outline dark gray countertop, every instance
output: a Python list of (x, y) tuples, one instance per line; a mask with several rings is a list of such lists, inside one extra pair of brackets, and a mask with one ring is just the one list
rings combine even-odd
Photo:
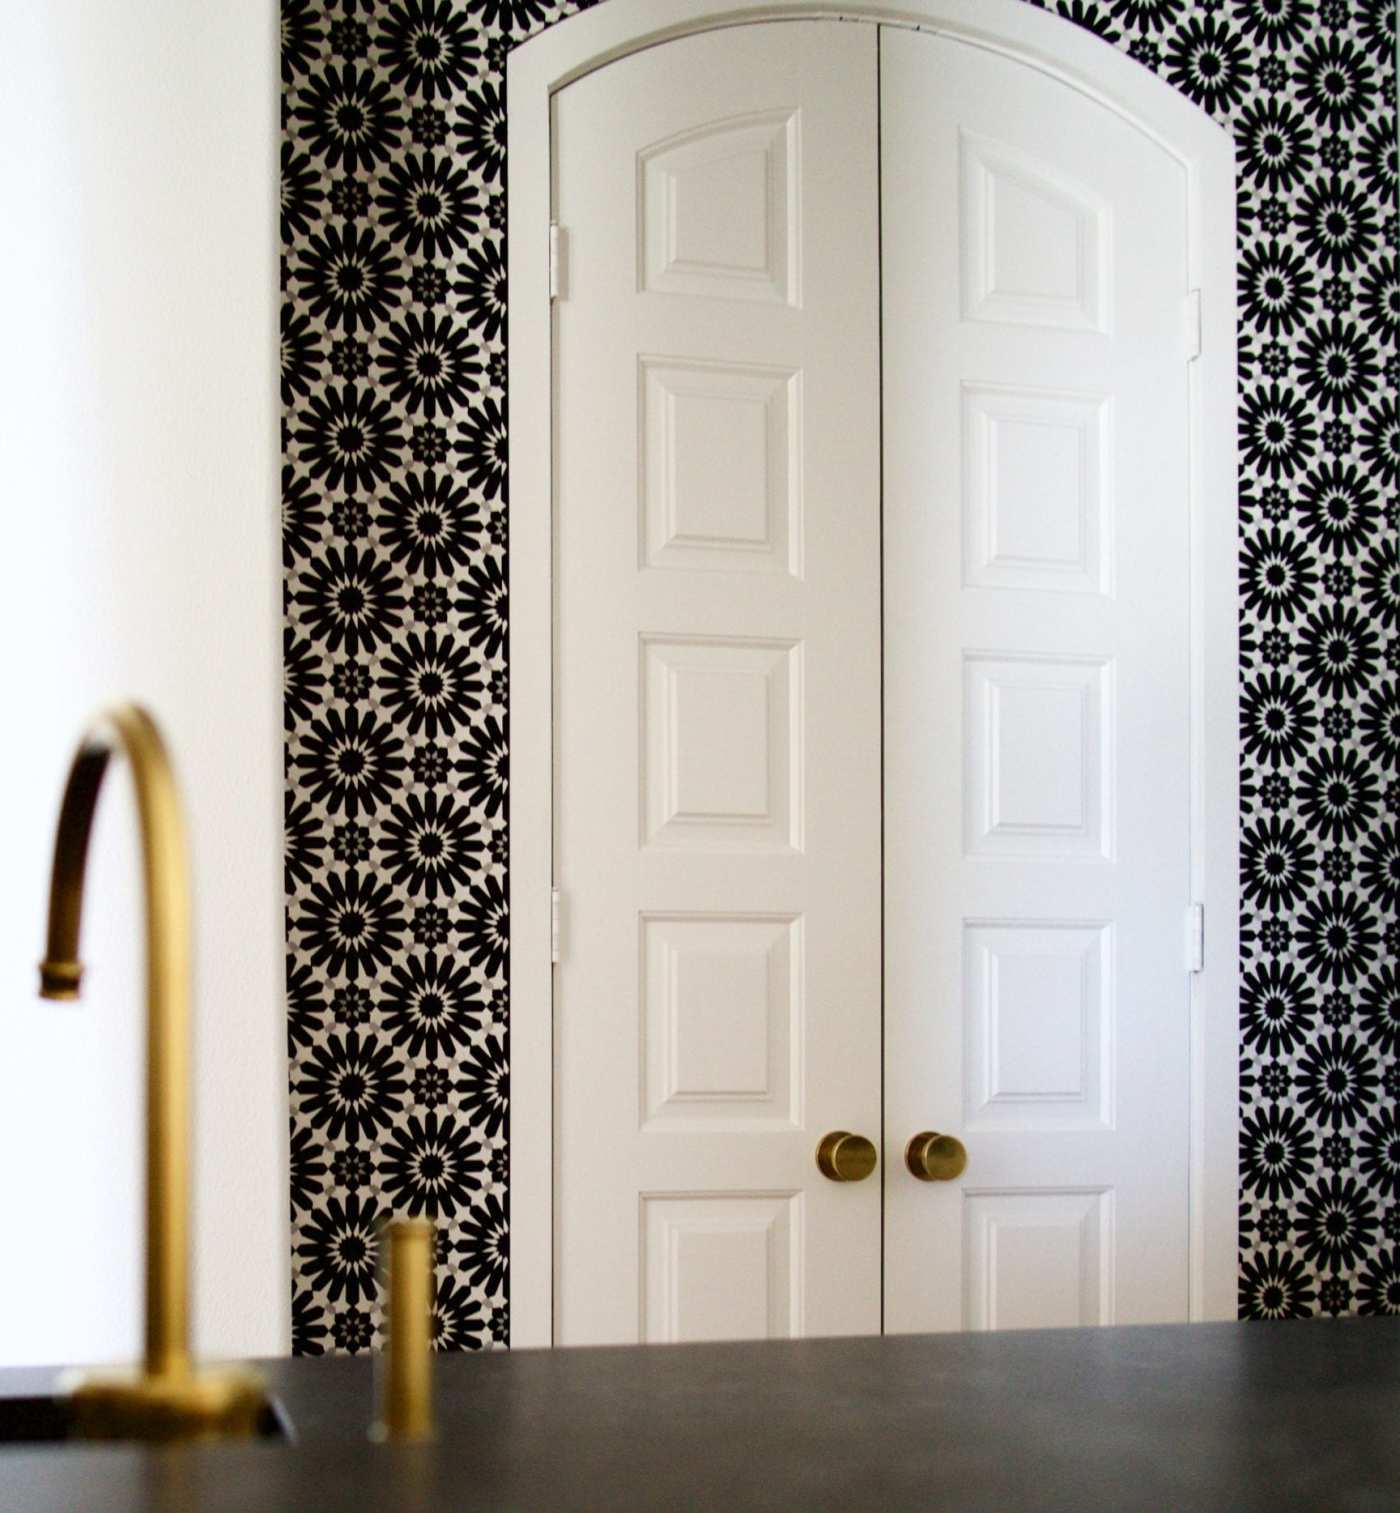
[[(373, 1363), (365, 1358), (267, 1362), (264, 1372), (297, 1428), (298, 1442), (165, 1450), (87, 1446), (0, 1450), (0, 1508), (9, 1513), (97, 1508), (112, 1513), (261, 1513), (265, 1510), (415, 1513), (430, 1509), (822, 1509), (1171, 1510), (1400, 1509), (1400, 1320), (1368, 1319), (469, 1355), (438, 1360), (439, 1443), (425, 1449), (377, 1447), (364, 1438), (373, 1409)], [(46, 1390), (53, 1373), (0, 1371), (0, 1397)]]

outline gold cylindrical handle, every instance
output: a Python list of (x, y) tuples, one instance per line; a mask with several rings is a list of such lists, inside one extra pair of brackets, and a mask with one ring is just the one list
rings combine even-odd
[(905, 1162), (910, 1174), (922, 1181), (950, 1181), (961, 1175), (967, 1164), (967, 1152), (962, 1142), (953, 1136), (925, 1131), (913, 1136), (906, 1147)]
[(389, 1331), (381, 1435), (393, 1442), (423, 1441), (433, 1437), (432, 1377), (433, 1223), (423, 1220), (398, 1220), (388, 1226), (389, 1258)]
[(830, 1180), (840, 1182), (854, 1182), (863, 1180), (873, 1172), (877, 1163), (877, 1154), (875, 1145), (863, 1136), (845, 1131), (833, 1131), (824, 1136), (817, 1149), (816, 1160), (819, 1170)]

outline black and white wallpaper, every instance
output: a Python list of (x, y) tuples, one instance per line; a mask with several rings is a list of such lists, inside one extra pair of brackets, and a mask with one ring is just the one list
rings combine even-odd
[[(511, 46), (587, 4), (568, 0), (282, 0), (281, 209), (286, 902), (294, 1351), (357, 1351), (377, 1343), (376, 1222), (388, 1212), (439, 1217), (436, 1342), (446, 1350), (508, 1340), (509, 991), (506, 976), (506, 503), (504, 61)], [(1232, 128), (1238, 148), (1242, 597), (1243, 952), (1240, 1313), (1251, 1318), (1400, 1311), (1400, 995), (1396, 978), (1399, 842), (1396, 505), (1399, 473), (1395, 0), (1029, 0), (1101, 35)]]

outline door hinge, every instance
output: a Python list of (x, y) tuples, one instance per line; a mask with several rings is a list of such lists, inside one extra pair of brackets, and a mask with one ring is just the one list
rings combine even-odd
[(1202, 972), (1204, 965), (1204, 948), (1205, 944), (1204, 923), (1204, 906), (1198, 903), (1193, 903), (1187, 908), (1185, 938), (1187, 971), (1193, 973)]
[(561, 955), (561, 922), (562, 908), (561, 891), (557, 888), (551, 888), (551, 963), (559, 963)]
[(1202, 314), (1201, 291), (1195, 288), (1187, 294), (1185, 304), (1185, 339), (1187, 360), (1191, 361), (1200, 357), (1202, 349)]
[(552, 301), (565, 297), (566, 256), (567, 253), (566, 236), (564, 229), (556, 223), (551, 223), (549, 230), (549, 293)]

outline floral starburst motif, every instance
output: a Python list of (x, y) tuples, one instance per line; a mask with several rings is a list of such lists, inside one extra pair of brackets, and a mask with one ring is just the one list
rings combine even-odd
[[(587, 0), (377, 0), (370, 5), (281, 0), (283, 139), (281, 150), (284, 639), (283, 711), (286, 740), (287, 1021), (291, 1067), (292, 1340), (297, 1353), (360, 1352), (381, 1343), (374, 1283), (354, 1245), (367, 1216), (429, 1203), (412, 1161), (449, 1127), (480, 1150), (440, 1219), (434, 1335), (442, 1350), (508, 1342), (509, 839), (506, 317), (504, 73), (510, 48)], [(1167, 81), (1233, 136), (1238, 174), (1241, 821), (1241, 1312), (1252, 1318), (1400, 1312), (1400, 1198), (1393, 1192), (1400, 1022), (1395, 956), (1400, 750), (1395, 539), (1400, 488), (1400, 281), (1396, 269), (1395, 11), (1391, 0), (1034, 0), (1045, 23), (1080, 29), (1085, 46), (1118, 50)]]

